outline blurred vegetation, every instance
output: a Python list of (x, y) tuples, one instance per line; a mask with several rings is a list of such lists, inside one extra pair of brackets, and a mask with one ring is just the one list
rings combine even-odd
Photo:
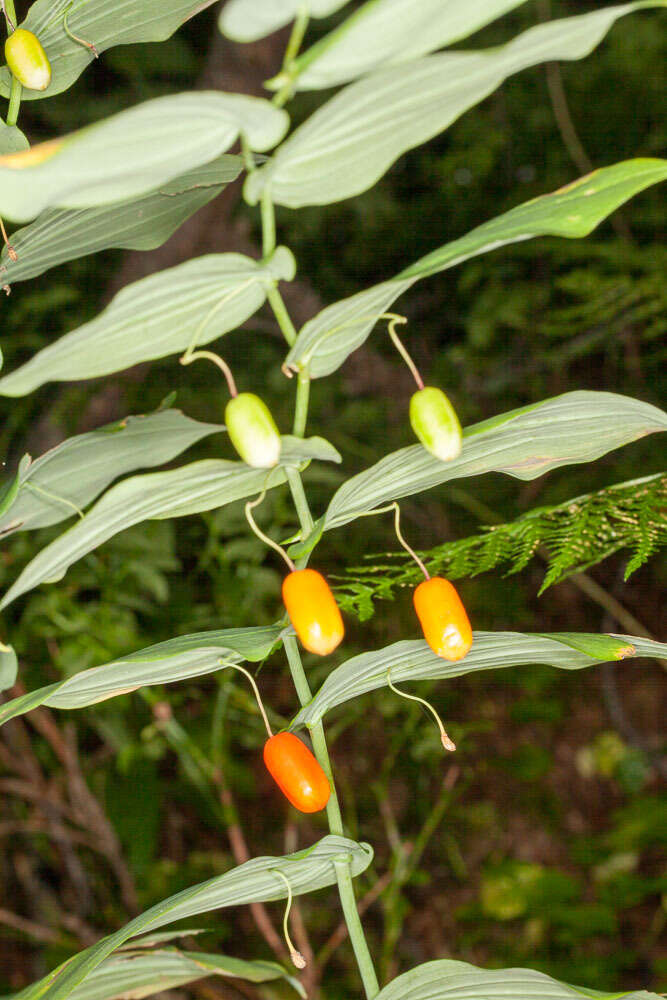
[[(544, 668), (524, 668), (428, 688), (460, 750), (444, 767), (436, 733), (420, 709), (384, 692), (335, 712), (328, 729), (349, 831), (376, 847), (376, 863), (360, 881), (359, 893), (383, 890), (364, 918), (383, 977), (428, 958), (452, 956), (483, 965), (528, 965), (591, 987), (667, 989), (667, 959), (658, 944), (667, 920), (662, 866), (667, 815), (658, 794), (665, 768), (660, 739), (659, 666), (648, 662), (569, 675)], [(18, 989), (140, 908), (234, 864), (225, 828), (238, 818), (253, 854), (281, 852), (296, 838), (302, 846), (324, 831), (319, 819), (287, 815), (257, 763), (263, 728), (244, 686), (224, 674), (120, 698), (79, 713), (39, 713), (5, 727), (0, 765), (0, 992)], [(663, 194), (649, 189), (584, 242), (540, 240), (503, 249), (424, 282), (398, 304), (410, 320), (405, 339), (427, 377), (451, 395), (464, 424), (574, 388), (609, 389), (656, 403), (665, 398), (664, 250), (656, 245)], [(303, 277), (329, 302), (396, 272), (421, 255), (518, 203), (567, 183), (580, 173), (563, 145), (542, 68), (522, 73), (429, 145), (404, 157), (374, 190), (341, 206), (278, 213), (282, 241), (293, 247)], [(282, 568), (247, 531), (240, 507), (201, 516), (134, 527), (73, 567), (61, 583), (35, 591), (9, 612), (3, 626), (21, 658), (21, 681), (28, 690), (180, 633), (275, 621)], [(656, 15), (646, 12), (618, 25), (591, 58), (561, 68), (572, 117), (589, 159), (598, 166), (664, 149), (664, 123), (658, 119), (665, 41)], [(587, 591), (564, 579), (538, 597), (544, 567), (536, 560), (508, 579), (498, 570), (459, 583), (474, 624), (481, 629), (625, 631), (618, 608), (658, 635), (666, 565), (656, 556), (623, 584), (624, 553), (614, 553), (589, 571)], [(662, 471), (665, 455), (653, 438), (607, 456), (593, 465), (565, 468), (528, 484), (493, 475), (415, 498), (404, 505), (406, 531), (420, 550), (472, 536), (490, 519), (512, 523), (527, 511)], [(128, 377), (46, 387), (29, 398), (5, 401), (0, 443), (10, 469), (26, 447), (36, 455), (95, 417), (102, 386), (111, 386), (111, 410), (96, 422), (154, 407), (173, 388), (188, 415), (220, 422), (225, 395), (216, 372), (203, 366), (183, 371), (172, 357)], [(104, 55), (66, 96), (27, 104), (23, 121), (33, 139), (69, 130), (141, 100), (194, 85), (215, 27), (209, 10), (164, 44), (120, 48)], [(309, 428), (325, 434), (344, 454), (346, 475), (412, 440), (406, 416), (410, 387), (387, 337), (377, 331), (363, 355), (353, 356), (338, 376), (314, 383)], [(15, 289), (2, 307), (2, 343), (7, 369), (99, 311), (123, 254), (110, 252), (71, 263)], [(243, 388), (260, 388), (283, 428), (289, 425), (294, 387), (279, 373), (284, 350), (262, 316), (225, 340), (225, 352)], [(375, 518), (326, 537), (317, 564), (340, 575), (366, 554), (396, 549), (388, 519)], [(354, 623), (340, 658), (415, 634), (408, 596), (400, 590), (363, 626)], [(246, 914), (223, 912), (206, 919), (205, 949), (266, 958), (269, 951)], [(260, 670), (261, 688), (278, 716), (290, 717), (296, 705), (284, 663), (278, 655)], [(4, 588), (57, 528), (11, 538), (0, 559), (0, 587)], [(314, 947), (321, 947), (338, 926), (337, 908), (321, 894), (300, 904)], [(122, 850), (122, 862), (96, 837), (76, 789), (77, 772), (101, 805)], [(356, 979), (346, 945), (330, 956), (328, 998), (354, 996)], [(288, 496), (278, 490), (262, 507), (265, 531), (286, 538), (295, 523)], [(474, 40), (494, 45), (536, 19), (532, 2)], [(337, 482), (338, 472), (312, 470), (306, 477), (318, 513)], [(25, 795), (30, 776), (66, 832), (54, 839), (38, 803)], [(192, 458), (231, 452), (222, 437), (193, 448)], [(331, 664), (308, 663), (312, 685), (321, 682)], [(305, 94), (294, 106), (304, 117), (320, 97)], [(552, 15), (579, 12), (579, 4), (557, 2)], [(53, 724), (79, 763), (65, 758)], [(238, 207), (255, 233), (257, 216)]]

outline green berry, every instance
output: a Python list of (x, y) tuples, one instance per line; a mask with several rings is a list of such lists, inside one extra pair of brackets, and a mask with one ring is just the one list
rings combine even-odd
[(43, 47), (38, 38), (32, 32), (18, 27), (7, 39), (5, 45), (5, 56), (8, 67), (15, 78), (20, 82), (22, 86), (30, 90), (43, 91), (47, 89), (51, 81), (51, 67)]
[(410, 403), (410, 422), (417, 437), (424, 447), (433, 455), (443, 461), (450, 461), (460, 454), (462, 443), (462, 434), (460, 424), (454, 408), (446, 395), (438, 387), (426, 387), (413, 394)]
[(240, 393), (228, 402), (225, 412), (225, 420), (228, 433), (233, 444), (243, 461), (254, 467), (271, 467), (276, 465), (280, 456), (281, 442), (279, 431), (267, 406), (258, 396), (252, 393)]

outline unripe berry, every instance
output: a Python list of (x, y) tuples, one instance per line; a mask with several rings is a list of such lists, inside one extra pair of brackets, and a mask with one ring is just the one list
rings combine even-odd
[(410, 402), (410, 421), (417, 438), (428, 451), (442, 461), (449, 461), (457, 457), (461, 452), (462, 436), (460, 424), (454, 408), (446, 395), (438, 387), (426, 387), (414, 393)]
[(32, 32), (22, 28), (17, 28), (7, 39), (5, 45), (5, 56), (8, 67), (15, 78), (20, 82), (22, 86), (30, 90), (43, 91), (47, 89), (51, 81), (51, 66), (40, 41)]
[(280, 435), (272, 416), (266, 404), (254, 393), (240, 393), (228, 401), (225, 411), (225, 422), (230, 439), (243, 461), (254, 467), (271, 467), (276, 465), (280, 457), (281, 445)]

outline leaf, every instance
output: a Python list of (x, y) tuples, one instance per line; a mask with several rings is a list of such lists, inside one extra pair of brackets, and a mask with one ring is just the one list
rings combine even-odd
[[(247, 961), (227, 956), (183, 951), (170, 948), (145, 953), (128, 951), (111, 957), (95, 969), (82, 984), (71, 993), (72, 1000), (114, 1000), (120, 996), (125, 1000), (138, 1000), (156, 993), (173, 989), (212, 975), (241, 979), (255, 983), (261, 983), (284, 979), (305, 999), (306, 995), (301, 984), (280, 965), (270, 961)], [(20, 992), (5, 1000), (21, 1000), (24, 992)]]
[(574, 60), (590, 54), (619, 17), (644, 7), (666, 6), (667, 0), (643, 0), (535, 26), (503, 46), (480, 52), (451, 52), (430, 56), (378, 72), (352, 84), (327, 102), (287, 139), (269, 162), (246, 180), (246, 198), (255, 204), (266, 189), (275, 203), (293, 208), (330, 203), (357, 195), (371, 187), (403, 153), (431, 139), (452, 124), (459, 116), (489, 95), (510, 75), (548, 60)]
[[(84, 44), (74, 41), (65, 31), (63, 16), (67, 15), (70, 32), (94, 44), (98, 54), (115, 45), (167, 40), (185, 21), (213, 4), (214, 0), (117, 0), (111, 4), (106, 0), (37, 0), (29, 9), (27, 17), (20, 25), (38, 36), (51, 63), (52, 77), (50, 86), (43, 92), (23, 90), (23, 100), (37, 100), (54, 96), (69, 88), (95, 58), (93, 52)], [(9, 94), (10, 77), (7, 67), (0, 69), (0, 92), (5, 98)]]
[(338, 463), (342, 462), (342, 457), (335, 447), (322, 437), (316, 436), (304, 439), (287, 435), (283, 435), (279, 465), (284, 466), (299, 466), (312, 460), (327, 461)]
[[(610, 648), (617, 652), (621, 643), (624, 649), (635, 647), (631, 656), (663, 658), (667, 656), (667, 645), (640, 637), (618, 636), (601, 638), (612, 641), (604, 648), (602, 657), (589, 655), (581, 650), (586, 648), (599, 650), (599, 636), (583, 634), (575, 638), (568, 632), (563, 639), (557, 634), (546, 635), (509, 632), (475, 632), (472, 649), (463, 660), (451, 662), (435, 655), (424, 640), (401, 641), (382, 649), (357, 655), (331, 672), (310, 703), (297, 714), (290, 727), (312, 726), (334, 707), (386, 685), (388, 670), (393, 684), (415, 680), (444, 680), (483, 670), (508, 668), (519, 665), (545, 664), (565, 670), (581, 669), (607, 660)], [(579, 642), (580, 648), (574, 649), (574, 642)]]
[(389, 454), (373, 466), (346, 481), (334, 495), (325, 515), (325, 530), (340, 526), (387, 502), (420, 492), (458, 478), (490, 472), (501, 472), (522, 480), (531, 480), (559, 466), (592, 461), (614, 449), (651, 433), (667, 430), (667, 414), (647, 403), (614, 393), (587, 391), (573, 391), (465, 428), (462, 452), (458, 458), (446, 463), (435, 458), (420, 445), (414, 445)]
[(29, 148), (29, 143), (23, 132), (16, 126), (9, 126), (0, 119), (0, 155), (4, 155), (22, 151)]
[(113, 934), (108, 936), (64, 963), (42, 980), (22, 991), (20, 1000), (64, 1000), (111, 954), (124, 943), (140, 933), (219, 908), (285, 899), (287, 892), (285, 881), (274, 872), (279, 869), (289, 880), (293, 894), (299, 895), (332, 885), (336, 880), (334, 861), (349, 858), (351, 873), (354, 877), (366, 870), (373, 857), (372, 847), (342, 837), (329, 835), (325, 837), (310, 848), (287, 856), (254, 858), (222, 875), (183, 891), (157, 904)]
[(26, 466), (19, 478), (19, 487), (12, 502), (0, 517), (0, 534), (43, 527), (69, 519), (96, 497), (117, 477), (139, 468), (156, 466), (169, 461), (196, 442), (209, 435), (223, 431), (223, 426), (201, 423), (182, 414), (179, 410), (170, 409), (143, 416), (131, 416), (102, 428), (66, 440)]
[[(431, 574), (455, 579), (487, 572), (507, 562), (506, 575), (521, 572), (537, 554), (548, 563), (548, 571), (537, 594), (574, 573), (581, 572), (627, 546), (635, 551), (634, 562), (667, 545), (667, 521), (664, 514), (667, 501), (667, 472), (611, 486), (555, 505), (533, 508), (513, 521), (487, 526), (474, 535), (443, 543), (419, 554)], [(363, 621), (373, 616), (375, 599), (393, 600), (401, 588), (418, 585), (422, 578), (421, 570), (403, 549), (399, 552), (367, 554), (362, 565), (346, 567), (345, 574), (336, 577), (335, 596), (341, 610), (354, 614)]]
[(551, 634), (541, 634), (546, 638), (553, 638), (575, 650), (602, 662), (618, 661), (636, 655), (635, 647), (625, 638), (608, 635), (567, 633)]
[(249, 467), (243, 463), (216, 459), (200, 461), (168, 471), (131, 477), (112, 487), (80, 520), (38, 553), (24, 569), (0, 602), (0, 609), (22, 594), (44, 582), (55, 582), (61, 579), (72, 564), (120, 532), (142, 521), (178, 517), (218, 508), (235, 501), (249, 497), (286, 482), (285, 467), (299, 466), (313, 458), (334, 457), (335, 449), (321, 438), (301, 439), (285, 436), (278, 466), (270, 469)]
[(394, 278), (327, 307), (304, 325), (286, 359), (285, 365), (294, 369), (308, 362), (311, 377), (321, 377), (335, 371), (355, 349), (363, 343), (380, 317), (394, 301), (417, 281), (450, 268), (478, 255), (533, 237), (547, 235), (575, 238), (586, 236), (616, 209), (642, 190), (667, 177), (667, 160), (635, 159), (599, 169), (554, 192), (526, 202), (476, 228), (466, 235), (440, 248), (421, 259)]
[(14, 685), (17, 676), (18, 668), (18, 662), (16, 654), (13, 647), (0, 644), (0, 692), (6, 690)]
[(195, 168), (140, 197), (95, 208), (73, 210), (49, 209), (32, 223), (12, 234), (12, 244), (18, 257), (16, 262), (11, 261), (5, 247), (0, 255), (0, 272), (4, 284), (10, 284), (37, 276), (62, 263), (109, 248), (148, 250), (161, 246), (181, 224), (214, 198), (240, 174), (243, 166), (241, 157), (224, 154), (211, 163)]
[(184, 350), (191, 344), (200, 346), (237, 327), (258, 310), (265, 300), (267, 288), (279, 278), (290, 280), (294, 273), (294, 258), (286, 248), (279, 247), (266, 265), (237, 253), (205, 255), (146, 277), (122, 289), (101, 314), (43, 349), (18, 369), (0, 379), (0, 395), (25, 395), (49, 381), (72, 381), (101, 376)]
[(245, 661), (258, 662), (267, 657), (284, 631), (283, 625), (210, 631), (174, 638), (122, 657), (100, 666), (79, 672), (59, 682), (18, 697), (0, 706), (0, 725), (41, 705), (62, 709), (80, 709), (141, 688), (158, 684), (168, 684), (216, 672), (228, 665)]
[[(271, 34), (294, 19), (303, 4), (301, 0), (228, 0), (221, 12), (219, 22), (220, 31), (228, 37), (238, 42), (252, 42)], [(309, 0), (307, 5), (310, 16), (320, 18), (328, 16), (345, 5), (349, 0)]]
[(457, 0), (395, 0), (369, 0), (339, 26), (298, 57), (285, 77), (293, 81), (297, 91), (331, 87), (384, 67), (407, 62), (465, 38), (509, 11), (523, 4), (526, 0), (473, 0), (464, 4)]
[[(565, 985), (540, 972), (524, 969), (492, 970), (479, 969), (466, 963), (452, 960), (440, 960), (423, 964), (398, 977), (380, 991), (376, 1000), (441, 1000), (506, 1000), (579, 1000), (584, 996), (592, 996), (588, 991), (581, 992), (575, 987)], [(595, 993), (599, 1000), (660, 1000), (657, 994), (640, 991), (628, 993)]]
[[(210, 162), (228, 149), (242, 133), (254, 150), (263, 151), (278, 143), (288, 127), (288, 115), (263, 99), (211, 91), (201, 91), (164, 96), (141, 104), (65, 137), (35, 146), (25, 152), (0, 157), (0, 215), (19, 222), (29, 221), (48, 208), (88, 208), (134, 198), (156, 188), (191, 169)], [(110, 16), (116, 17), (115, 8), (109, 5)]]

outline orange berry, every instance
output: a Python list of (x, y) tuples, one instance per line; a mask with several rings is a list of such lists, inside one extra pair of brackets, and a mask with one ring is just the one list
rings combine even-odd
[(282, 732), (268, 739), (265, 744), (263, 754), (265, 764), (269, 772), (285, 796), (294, 807), (305, 813), (312, 813), (320, 811), (325, 808), (330, 796), (330, 785), (325, 773), (308, 747), (296, 736), (289, 732)]
[(292, 624), (304, 647), (311, 652), (325, 656), (335, 650), (344, 637), (344, 626), (340, 612), (328, 583), (320, 573), (312, 569), (305, 569), (292, 571), (283, 581), (282, 591), (284, 603)]
[(457, 592), (452, 583), (441, 577), (434, 577), (422, 582), (415, 590), (413, 596), (414, 606), (427, 643), (436, 655), (451, 661), (461, 660), (469, 651), (473, 641), (471, 626), (465, 609)]

